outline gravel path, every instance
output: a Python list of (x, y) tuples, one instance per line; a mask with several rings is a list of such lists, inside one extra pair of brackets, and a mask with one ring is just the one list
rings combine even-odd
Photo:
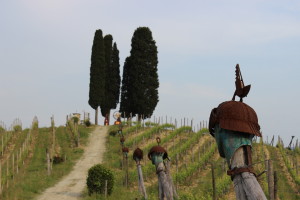
[(107, 127), (103, 127), (98, 126), (91, 134), (89, 138), (89, 143), (85, 149), (83, 156), (78, 160), (74, 167), (72, 171), (59, 182), (54, 186), (44, 191), (42, 195), (38, 196), (37, 200), (71, 200), (80, 199), (81, 194), (84, 189), (86, 185), (86, 180), (88, 169), (95, 164), (101, 163), (102, 161), (103, 154), (105, 151), (105, 143), (107, 132)]

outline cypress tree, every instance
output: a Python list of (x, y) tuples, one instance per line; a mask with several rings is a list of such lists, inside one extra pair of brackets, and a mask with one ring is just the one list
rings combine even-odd
[(111, 85), (111, 89), (113, 96), (112, 100), (110, 101), (111, 103), (111, 109), (115, 109), (116, 108), (118, 103), (119, 103), (120, 91), (120, 87), (121, 81), (120, 72), (119, 53), (119, 51), (115, 42), (113, 45), (111, 61), (111, 81), (110, 79)]
[[(157, 71), (158, 60), (157, 55), (157, 47), (155, 41), (153, 40), (151, 30), (147, 27), (140, 27), (136, 29), (132, 38), (132, 42), (131, 46), (130, 57), (124, 65), (124, 72), (123, 76), (124, 82), (124, 84), (122, 80), (121, 107), (120, 112), (127, 110), (127, 112), (132, 112), (133, 116), (138, 115), (138, 118), (140, 121), (142, 116), (146, 118), (151, 117), (156, 106), (159, 100), (158, 97), (158, 91), (159, 83)], [(124, 78), (124, 75), (128, 76)]]
[(105, 82), (104, 78), (105, 72), (105, 65), (104, 50), (104, 46), (102, 32), (99, 28), (99, 30), (96, 30), (94, 37), (92, 49), (91, 60), (90, 75), (89, 96), (89, 100), (88, 102), (90, 106), (94, 109), (95, 109), (95, 124), (98, 125), (98, 106), (100, 106), (104, 98), (104, 94)]
[(130, 85), (131, 81), (130, 79), (131, 77), (129, 73), (133, 70), (129, 69), (131, 68), (130, 57), (127, 57), (124, 64), (123, 71), (122, 81), (121, 94), (120, 113), (122, 113), (122, 117), (126, 118), (130, 117), (130, 113), (132, 113), (132, 106), (131, 102), (130, 102), (132, 98), (130, 89), (132, 88)]
[(105, 96), (104, 100), (101, 105), (101, 112), (103, 117), (107, 116), (106, 115), (110, 116), (110, 111), (111, 109), (115, 109), (118, 103), (119, 103), (120, 83), (120, 75), (119, 52), (116, 44), (115, 42), (113, 46), (112, 44), (113, 38), (111, 35), (107, 35), (104, 37), (105, 59), (106, 63), (105, 68), (105, 90), (104, 92)]

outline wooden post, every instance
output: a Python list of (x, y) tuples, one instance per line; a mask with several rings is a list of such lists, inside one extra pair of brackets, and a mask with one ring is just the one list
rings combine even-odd
[(278, 189), (277, 188), (278, 184), (278, 180), (277, 173), (278, 172), (274, 171), (274, 199), (277, 200), (277, 193)]
[(269, 198), (270, 200), (274, 200), (274, 176), (273, 167), (272, 160), (268, 160), (268, 184)]
[(147, 199), (147, 195), (146, 190), (144, 185), (144, 181), (141, 167), (140, 163), (138, 163), (137, 166), (138, 173), (139, 183), (139, 187), (143, 196), (144, 196), (144, 199)]
[(14, 152), (12, 155), (12, 176), (14, 180)]
[(107, 182), (109, 181), (105, 180), (105, 198), (107, 198)]
[(0, 197), (2, 194), (2, 165), (0, 160)]
[(47, 166), (47, 175), (50, 176), (51, 172), (51, 165), (50, 160), (50, 156), (48, 148), (46, 148), (46, 152)]
[(214, 167), (213, 163), (211, 163), (212, 175), (212, 180), (213, 194), (213, 200), (216, 200), (216, 189), (215, 186), (216, 188), (215, 184), (215, 180)]
[(3, 135), (2, 136), (2, 157), (4, 154), (4, 148)]

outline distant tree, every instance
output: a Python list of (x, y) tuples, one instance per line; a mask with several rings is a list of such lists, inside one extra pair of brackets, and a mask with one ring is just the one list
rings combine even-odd
[(90, 76), (89, 95), (89, 100), (88, 102), (90, 106), (94, 109), (95, 109), (95, 124), (98, 125), (98, 108), (101, 104), (104, 98), (105, 80), (105, 67), (104, 46), (102, 32), (99, 28), (99, 30), (96, 30), (93, 42), (91, 58)]
[(116, 109), (118, 102), (119, 104), (120, 90), (120, 86), (121, 82), (120, 71), (119, 52), (116, 42), (115, 44), (114, 42), (112, 50), (111, 65), (111, 81), (110, 79), (111, 85), (111, 90), (113, 95), (112, 95), (113, 97), (111, 101), (111, 109)]
[(130, 113), (132, 113), (132, 103), (130, 102), (132, 98), (132, 92), (129, 90), (133, 88), (132, 87), (130, 84), (131, 82), (130, 78), (132, 77), (128, 74), (132, 71), (130, 68), (132, 66), (130, 62), (130, 57), (126, 57), (123, 69), (122, 83), (121, 92), (120, 113), (122, 113), (122, 117), (126, 118), (130, 117)]
[[(130, 58), (126, 59), (124, 66), (124, 70), (123, 77), (124, 81), (122, 81), (121, 104), (120, 111), (130, 112), (133, 116), (138, 115), (138, 119), (141, 120), (141, 117), (147, 118), (151, 116), (159, 100), (158, 97), (158, 91), (159, 83), (157, 71), (158, 60), (157, 55), (157, 47), (154, 40), (153, 41), (151, 30), (147, 27), (140, 27), (135, 30), (132, 40), (130, 55)], [(123, 82), (128, 85), (123, 86)]]
[(105, 67), (105, 96), (104, 100), (101, 105), (101, 112), (103, 117), (107, 116), (106, 115), (110, 116), (110, 111), (111, 109), (115, 109), (118, 103), (119, 103), (120, 85), (120, 72), (119, 55), (119, 51), (118, 51), (116, 43), (112, 46), (113, 37), (111, 35), (107, 35), (104, 37), (105, 57), (106, 64)]

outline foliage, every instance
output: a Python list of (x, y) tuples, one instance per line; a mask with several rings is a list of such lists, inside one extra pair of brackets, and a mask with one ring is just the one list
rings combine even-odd
[(297, 185), (300, 186), (300, 179), (297, 174), (296, 172), (291, 165), (288, 160), (287, 156), (285, 152), (285, 150), (282, 145), (279, 145), (279, 149), (282, 156), (285, 164), (290, 174)]
[(128, 118), (129, 113), (132, 113), (133, 116), (138, 115), (140, 120), (142, 115), (144, 119), (145, 118), (150, 118), (158, 102), (158, 90), (159, 84), (157, 70), (158, 59), (157, 56), (157, 47), (154, 40), (153, 41), (151, 30), (147, 27), (140, 27), (136, 29), (132, 38), (130, 56), (126, 58), (124, 66), (123, 75), (122, 86), (120, 112), (126, 112)]
[(93, 193), (104, 194), (105, 190), (105, 182), (107, 179), (107, 194), (111, 194), (113, 190), (114, 182), (114, 178), (113, 174), (110, 170), (106, 168), (102, 165), (101, 164), (97, 164), (90, 168), (88, 172), (87, 183), (88, 190), (90, 195)]
[(152, 128), (146, 131), (142, 134), (137, 136), (130, 140), (126, 141), (125, 142), (125, 146), (132, 146), (134, 142), (135, 143), (138, 143), (144, 139), (142, 138), (149, 138), (153, 135), (157, 133), (162, 130), (169, 128), (173, 128), (175, 126), (171, 124), (165, 124), (155, 127)]
[(89, 119), (85, 119), (87, 120), (84, 120), (84, 123), (86, 127), (90, 127), (91, 125), (91, 123)]
[(14, 132), (18, 132), (22, 131), (22, 126), (20, 125), (17, 125), (13, 126), (13, 128)]
[(99, 30), (96, 30), (93, 42), (91, 58), (90, 76), (89, 95), (89, 100), (88, 102), (91, 107), (96, 110), (100, 105), (104, 98), (105, 76), (104, 78), (105, 72), (105, 59), (104, 44), (103, 39), (102, 32), (99, 28)]
[(202, 166), (206, 164), (209, 160), (215, 151), (217, 146), (215, 145), (217, 144), (213, 144), (201, 157), (199, 161), (195, 163), (190, 164), (187, 168), (188, 169), (184, 170), (180, 173), (176, 174), (175, 179), (176, 180), (180, 183), (183, 183), (186, 179), (188, 177), (192, 176), (194, 172)]

